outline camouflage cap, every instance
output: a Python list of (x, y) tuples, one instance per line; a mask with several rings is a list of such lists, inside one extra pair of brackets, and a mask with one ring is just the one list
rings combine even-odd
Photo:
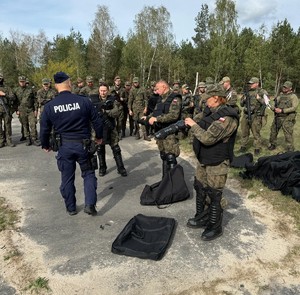
[(189, 84), (183, 84), (181, 88), (184, 89), (190, 89), (188, 85)]
[(156, 81), (151, 81), (151, 86), (155, 86), (156, 85)]
[(45, 78), (43, 80), (42, 78), (42, 83), (43, 85), (50, 84), (50, 79), (46, 78)]
[(91, 76), (87, 76), (86, 78), (86, 82), (93, 82), (94, 80), (95, 79)]
[(121, 79), (120, 76), (116, 75), (118, 76), (115, 76), (114, 81), (118, 79)]
[(199, 82), (198, 84), (198, 88), (206, 88), (206, 83), (202, 81), (203, 82)]
[(206, 77), (205, 81), (207, 85), (212, 84), (214, 84), (214, 81), (212, 77)]
[(19, 76), (18, 79), (19, 82), (26, 82), (26, 77), (24, 76)]
[(219, 84), (212, 84), (208, 86), (207, 87), (205, 94), (205, 99), (207, 99), (213, 96), (227, 97), (223, 87)]
[(131, 85), (130, 81), (126, 81), (125, 84), (125, 86), (131, 86)]
[(223, 77), (221, 81), (220, 80), (219, 84), (224, 84), (226, 82), (230, 82), (230, 78), (228, 76), (224, 76), (226, 77)]
[(77, 79), (77, 83), (81, 83), (85, 81), (81, 78), (79, 76)]
[(176, 84), (180, 85), (180, 80), (175, 80), (173, 83), (173, 85)]
[(132, 81), (134, 82), (132, 83), (139, 83), (139, 78), (138, 77), (134, 77)]
[(179, 91), (180, 88), (179, 85), (173, 85), (172, 89), (178, 91)]
[(284, 81), (283, 87), (291, 89), (293, 85), (291, 81), (286, 81), (285, 83)]
[(257, 77), (253, 77), (249, 80), (248, 84), (250, 84), (259, 83), (259, 79)]

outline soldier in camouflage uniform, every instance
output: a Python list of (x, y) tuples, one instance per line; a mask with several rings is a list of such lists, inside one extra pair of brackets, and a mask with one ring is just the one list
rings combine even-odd
[[(119, 113), (118, 103), (114, 95), (109, 95), (109, 87), (107, 83), (102, 83), (99, 87), (99, 98), (95, 98), (97, 97), (92, 95), (91, 100), (98, 112), (103, 118), (104, 125), (103, 132), (103, 143), (97, 147), (97, 151), (99, 162), (99, 176), (103, 176), (107, 173), (106, 156), (106, 144), (109, 144), (112, 150), (117, 167), (118, 173), (122, 176), (127, 176), (127, 172), (124, 166), (122, 158), (121, 151), (119, 144), (118, 145), (119, 140), (118, 133), (116, 127), (116, 118), (118, 117)], [(109, 103), (112, 107), (108, 107)]]
[[(243, 115), (241, 119), (241, 145), (240, 152), (243, 153), (246, 151), (246, 147), (249, 141), (250, 129), (252, 133), (254, 138), (254, 154), (259, 156), (262, 146), (262, 139), (260, 133), (263, 125), (263, 121), (265, 114), (266, 105), (265, 101), (265, 97), (267, 97), (267, 92), (263, 89), (259, 87), (259, 79), (253, 76), (249, 82), (248, 81), (249, 90), (248, 92), (250, 100), (251, 101), (247, 102), (247, 96), (244, 94), (241, 99), (240, 105), (245, 108), (243, 110)], [(248, 103), (250, 106), (250, 110), (248, 110)]]
[[(12, 134), (12, 115), (15, 110), (14, 110), (13, 106), (16, 100), (15, 96), (10, 88), (4, 85), (4, 79), (3, 74), (0, 73), (0, 148), (4, 147), (6, 141), (6, 145), (11, 147), (15, 147), (15, 144), (13, 143), (11, 138)], [(4, 131), (3, 129), (4, 126)]]
[(79, 94), (81, 89), (84, 87), (84, 80), (82, 78), (78, 77), (75, 85), (72, 85), (72, 93), (77, 94)]
[(188, 117), (192, 117), (194, 109), (194, 105), (192, 97), (192, 93), (188, 85), (187, 84), (183, 84), (181, 88), (182, 98), (182, 106), (181, 115), (181, 119), (184, 119)]
[(42, 80), (42, 88), (40, 88), (37, 92), (37, 96), (36, 94), (38, 104), (39, 116), (40, 118), (43, 111), (44, 105), (51, 100), (57, 95), (57, 91), (52, 88), (50, 88), (50, 79), (46, 78), (45, 78), (43, 79)]
[(279, 96), (275, 98), (274, 105), (271, 109), (274, 111), (274, 119), (271, 126), (271, 131), (269, 140), (270, 144), (268, 148), (270, 150), (274, 150), (276, 147), (278, 132), (282, 128), (285, 137), (285, 141), (287, 146), (287, 151), (294, 151), (293, 131), (296, 120), (296, 112), (299, 102), (297, 95), (293, 92), (292, 87), (292, 82), (286, 81), (283, 85), (282, 92)]
[[(155, 108), (153, 112), (149, 117), (149, 124), (151, 125), (155, 124), (154, 126), (156, 132), (161, 129), (166, 127), (180, 120), (182, 104), (181, 94), (174, 93), (167, 82), (163, 80), (161, 80), (156, 83), (155, 89), (156, 93), (160, 96), (157, 101)], [(174, 134), (170, 134), (164, 139), (157, 139), (156, 143), (160, 152), (160, 156), (162, 160), (162, 178), (166, 173), (166, 172), (171, 170), (177, 163), (176, 159), (180, 153), (179, 142), (177, 136)]]
[(123, 90), (124, 89), (122, 85), (120, 76), (116, 76), (114, 79), (114, 85), (109, 88), (110, 93), (113, 93), (117, 94), (118, 99), (118, 103), (119, 115), (116, 119), (116, 124), (117, 124), (116, 128), (120, 139), (122, 139), (122, 137), (125, 137), (125, 133), (122, 133), (122, 125), (124, 118), (124, 105), (123, 101), (121, 101), (120, 97), (121, 93)]
[(219, 83), (219, 84), (223, 86), (225, 91), (227, 101), (227, 105), (229, 105), (234, 108), (235, 108), (238, 113), (240, 113), (240, 110), (237, 104), (238, 98), (238, 96), (236, 90), (232, 87), (230, 79), (227, 75), (226, 77), (225, 75)]
[(92, 76), (88, 76), (87, 75), (86, 80), (87, 85), (81, 88), (79, 92), (79, 95), (88, 96), (97, 94), (98, 96), (99, 92), (99, 88), (98, 87), (94, 85), (94, 78)]
[[(206, 96), (207, 106), (204, 112), (198, 114), (194, 119), (188, 118), (185, 119), (185, 124), (190, 127), (195, 138), (194, 149), (198, 161), (194, 181), (194, 188), (196, 192), (196, 215), (188, 220), (187, 226), (193, 228), (206, 227), (201, 236), (202, 240), (207, 241), (212, 240), (223, 234), (222, 224), (223, 210), (221, 203), (223, 190), (225, 185), (229, 169), (229, 164), (233, 157), (233, 151), (239, 120), (239, 116), (236, 110), (226, 105), (226, 95), (221, 85), (217, 84), (207, 88)], [(210, 198), (210, 204), (206, 203), (207, 198)]]
[(205, 94), (206, 90), (206, 83), (202, 81), (203, 82), (199, 82), (198, 87), (197, 95), (196, 93), (193, 98), (194, 106), (194, 110), (193, 117), (199, 113), (200, 113), (205, 109), (206, 105), (206, 98)]
[(129, 115), (128, 102), (131, 87), (131, 83), (128, 81), (125, 82), (125, 86), (122, 90), (120, 96), (120, 100), (123, 105), (123, 112), (122, 131), (122, 137), (125, 137), (126, 133), (126, 126), (127, 118), (129, 118), (129, 131), (130, 131), (129, 135), (132, 136), (134, 128), (134, 122), (133, 117)]
[[(147, 114), (148, 99), (146, 91), (143, 87), (140, 86), (138, 77), (134, 77), (133, 80), (133, 85), (130, 91), (129, 97), (128, 101), (129, 115), (133, 116), (135, 123), (136, 135), (136, 139), (140, 139), (140, 135), (139, 131), (140, 127), (140, 123), (137, 121), (141, 120), (141, 118)], [(151, 141), (146, 132), (146, 127), (143, 125), (141, 125), (141, 129), (143, 134), (143, 139), (149, 141)]]
[(24, 134), (27, 141), (26, 145), (29, 146), (32, 144), (39, 146), (40, 144), (37, 138), (37, 123), (38, 105), (37, 100), (31, 87), (26, 87), (26, 77), (20, 75), (19, 80), (19, 86), (14, 89), (14, 93), (17, 99), (18, 107), (17, 114), (24, 129)]

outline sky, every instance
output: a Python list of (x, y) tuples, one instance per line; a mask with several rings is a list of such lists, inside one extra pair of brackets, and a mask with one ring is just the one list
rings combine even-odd
[[(119, 34), (126, 39), (129, 29), (134, 29), (134, 19), (136, 15), (142, 11), (145, 6), (152, 6), (156, 7), (163, 6), (169, 11), (173, 28), (173, 33), (178, 44), (183, 40), (187, 40), (191, 41), (195, 33), (194, 29), (196, 25), (195, 18), (201, 10), (201, 5), (206, 3), (209, 7), (209, 12), (213, 12), (215, 7), (215, 0), (198, 1), (196, 0), (131, 0), (124, 1), (120, 0), (66, 0), (56, 2), (55, 0), (0, 0), (0, 36), (10, 38), (10, 31), (36, 35), (42, 30), (50, 41), (58, 35), (68, 36), (72, 27), (77, 32), (78, 30), (86, 41), (91, 34), (90, 25), (95, 18), (95, 14), (98, 6), (104, 5), (108, 7), (110, 15), (117, 29), (115, 35)], [(264, 23), (270, 33), (273, 26), (286, 18), (296, 33), (300, 25), (299, 10), (299, 0), (236, 0), (236, 9), (238, 13), (238, 24), (242, 27), (250, 27), (256, 31)]]

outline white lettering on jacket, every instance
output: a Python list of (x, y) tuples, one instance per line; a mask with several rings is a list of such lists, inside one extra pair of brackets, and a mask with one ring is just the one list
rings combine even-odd
[(54, 106), (54, 111), (55, 113), (60, 112), (64, 112), (73, 111), (79, 109), (80, 109), (79, 103), (73, 103), (71, 104), (71, 103), (69, 104)]

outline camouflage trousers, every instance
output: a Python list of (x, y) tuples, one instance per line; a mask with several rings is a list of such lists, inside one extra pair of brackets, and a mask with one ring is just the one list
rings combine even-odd
[(295, 123), (296, 123), (296, 113), (293, 113), (286, 116), (275, 116), (271, 126), (271, 131), (269, 140), (270, 144), (272, 144), (276, 146), (277, 141), (277, 137), (280, 130), (282, 127), (282, 129), (285, 139), (286, 144), (289, 151), (293, 151), (294, 149), (293, 131)]
[(260, 116), (254, 116), (254, 114), (250, 123), (249, 122), (246, 114), (244, 114), (241, 119), (240, 125), (241, 129), (241, 142), (240, 142), (242, 147), (246, 147), (249, 141), (250, 131), (250, 129), (253, 135), (254, 140), (253, 144), (255, 149), (260, 149), (262, 146), (262, 140), (260, 132), (261, 132), (263, 122), (262, 118), (264, 117)]
[(24, 129), (24, 135), (27, 139), (30, 138), (33, 140), (37, 140), (37, 119), (35, 115), (34, 111), (30, 110), (23, 110), (25, 111), (21, 111), (20, 110), (19, 119)]
[(136, 110), (132, 112), (134, 112), (133, 118), (135, 122), (136, 128), (137, 132), (140, 132), (137, 130), (141, 129), (143, 134), (146, 134), (146, 129), (145, 125), (143, 125), (139, 123), (138, 124), (138, 120), (140, 120), (144, 115), (143, 111), (145, 110)]
[(179, 142), (179, 141), (175, 134), (170, 134), (172, 135), (168, 135), (165, 139), (156, 141), (158, 148), (160, 152), (165, 152), (166, 154), (170, 153), (176, 155), (174, 156), (178, 157), (180, 153)]
[[(223, 190), (225, 186), (229, 169), (229, 160), (224, 160), (221, 164), (214, 166), (208, 166), (201, 164), (198, 162), (197, 164), (195, 176), (198, 181), (206, 188), (208, 187), (219, 190), (219, 191), (223, 191)], [(222, 196), (221, 201), (221, 206), (224, 210), (228, 203), (226, 199)], [(206, 199), (206, 203), (208, 204), (210, 203), (210, 199), (208, 196)]]
[(9, 144), (11, 143), (12, 127), (12, 117), (6, 114), (7, 113), (0, 112), (0, 144), (3, 144), (5, 140)]

